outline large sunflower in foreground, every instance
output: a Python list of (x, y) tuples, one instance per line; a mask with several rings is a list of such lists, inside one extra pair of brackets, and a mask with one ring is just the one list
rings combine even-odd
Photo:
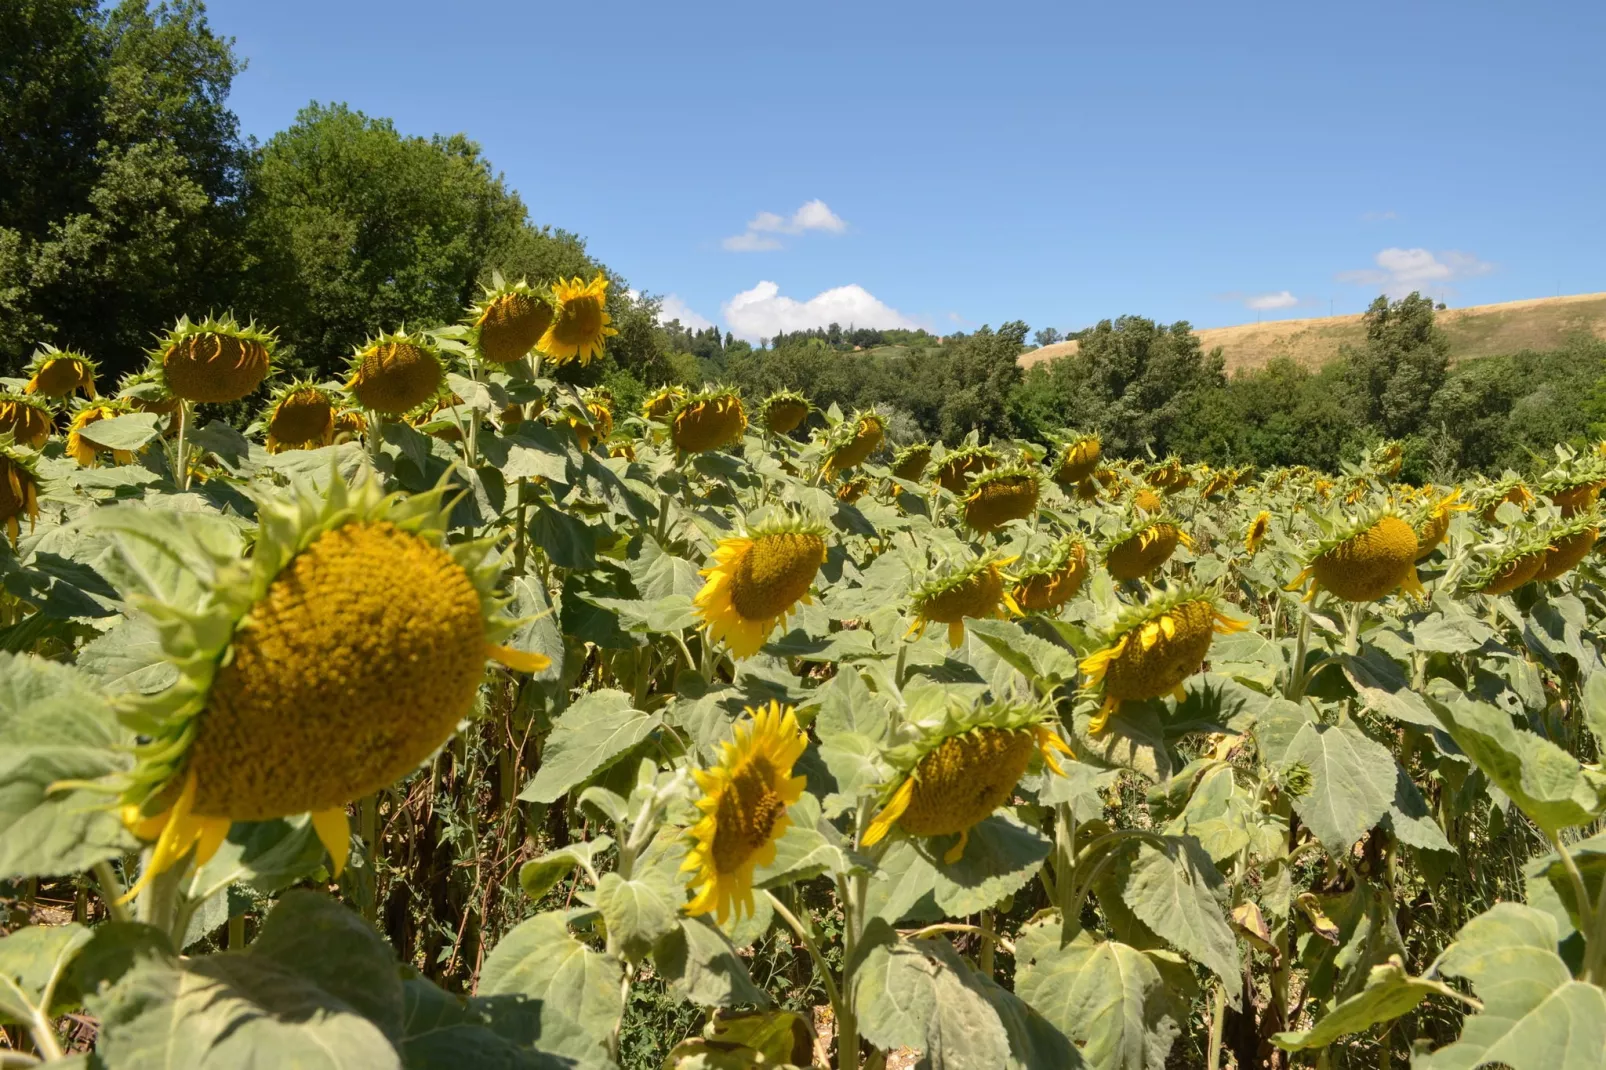
[(913, 606), (916, 616), (908, 634), (922, 635), (929, 623), (947, 624), (950, 647), (958, 648), (964, 641), (964, 618), (983, 618), (1006, 617), (1009, 611), (1019, 614), (1020, 608), (1006, 588), (1002, 567), (1012, 560), (984, 557), (925, 584), (913, 594)]
[(971, 481), (963, 505), (966, 525), (977, 532), (991, 532), (1014, 520), (1028, 518), (1036, 512), (1041, 490), (1038, 473), (1035, 469), (1022, 465), (994, 469), (975, 476)]
[(80, 390), (91, 401), (97, 397), (94, 378), (97, 367), (94, 361), (80, 353), (60, 350), (46, 343), (36, 351), (25, 371), (29, 379), (23, 388), (25, 394), (37, 394), (54, 399), (63, 399)]
[(958, 836), (942, 856), (949, 865), (961, 859), (971, 830), (1009, 800), (1020, 778), (1036, 758), (1057, 774), (1064, 775), (1054, 755), (1072, 751), (1047, 723), (1051, 712), (1041, 706), (1002, 703), (948, 711), (940, 725), (915, 742), (892, 749), (886, 756), (899, 775), (885, 788), (883, 805), (867, 828), (862, 844), (871, 847), (895, 827), (913, 837)]
[(577, 276), (566, 282), (561, 281), (553, 285), (552, 292), (557, 312), (537, 343), (542, 352), (559, 364), (575, 360), (584, 365), (603, 355), (605, 339), (618, 333), (605, 306), (609, 282), (600, 272), (588, 283)]
[(1417, 533), (1411, 525), (1392, 512), (1342, 524), (1333, 536), (1323, 540), (1309, 556), (1305, 567), (1287, 588), (1292, 590), (1309, 581), (1306, 600), (1314, 599), (1317, 590), (1325, 590), (1347, 602), (1367, 602), (1380, 599), (1402, 587), (1418, 597), (1423, 593), (1415, 568), (1419, 545)]
[(824, 528), (792, 522), (758, 528), (745, 535), (721, 540), (714, 551), (714, 564), (700, 573), (709, 579), (693, 600), (698, 613), (709, 627), (712, 639), (725, 641), (737, 659), (755, 655), (777, 625), (783, 622), (799, 602), (809, 602), (809, 589), (827, 553)]
[(1106, 645), (1080, 662), (1089, 688), (1103, 684), (1103, 704), (1088, 726), (1091, 733), (1100, 732), (1122, 701), (1141, 701), (1169, 695), (1182, 699), (1181, 684), (1200, 669), (1216, 633), (1228, 634), (1246, 629), (1247, 623), (1221, 614), (1213, 597), (1198, 591), (1183, 590), (1124, 612), (1108, 635)]
[(441, 386), (444, 375), (443, 361), (434, 343), (422, 334), (409, 334), (404, 328), (396, 332), (383, 334), (356, 348), (349, 362), (351, 376), (345, 386), (364, 409), (390, 416), (404, 415), (435, 396)]
[(507, 285), (497, 272), (479, 302), (469, 309), (467, 317), (474, 346), (482, 359), (495, 364), (507, 364), (524, 358), (532, 351), (555, 320), (555, 310), (548, 294), (532, 289), (524, 279)]
[(122, 715), (143, 738), (122, 795), (124, 821), (139, 837), (157, 841), (139, 884), (195, 852), (195, 865), (205, 864), (233, 824), (308, 813), (339, 874), (349, 843), (345, 806), (406, 775), (446, 741), (472, 708), (488, 658), (527, 672), (546, 668), (548, 659), (497, 645), (513, 628), (492, 592), (499, 568), (483, 542), (446, 545), (444, 486), (425, 494), (384, 496), (372, 480), (351, 489), (335, 478), (325, 496), (302, 488), (258, 503), (259, 533), (249, 559), (221, 558), (204, 580), (208, 592), (199, 605), (170, 605), (148, 596), (135, 599), (155, 622), (166, 657), (179, 671), (178, 681), (166, 690), (130, 700)]
[(269, 373), (275, 342), (274, 332), (258, 329), (253, 322), (242, 327), (231, 315), (194, 322), (184, 317), (160, 339), (151, 356), (160, 367), (164, 386), (171, 395), (189, 402), (218, 403), (236, 401), (252, 393)]
[(786, 809), (801, 798), (807, 778), (791, 774), (808, 743), (791, 707), (773, 701), (766, 707), (746, 709), (750, 719), (734, 726), (733, 739), (722, 744), (719, 761), (713, 767), (692, 773), (703, 794), (696, 804), (704, 816), (687, 831), (694, 843), (681, 867), (695, 896), (683, 907), (687, 915), (714, 913), (720, 925), (734, 912), (738, 918), (754, 912), (753, 875), (755, 867), (772, 863), (775, 856), (775, 844), (791, 824)]

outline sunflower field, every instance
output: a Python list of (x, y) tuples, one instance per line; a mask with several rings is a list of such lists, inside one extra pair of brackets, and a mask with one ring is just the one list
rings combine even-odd
[[(1530, 472), (1450, 487), (1399, 484), (1400, 448), (1385, 442), (1344, 472), (1215, 470), (1175, 458), (1113, 459), (1094, 435), (944, 445), (893, 441), (883, 413), (817, 411), (804, 395), (662, 388), (636, 413), (560, 380), (602, 353), (611, 332), (602, 278), (535, 286), (498, 280), (456, 326), (386, 332), (358, 348), (344, 382), (279, 381), (273, 332), (223, 316), (181, 321), (154, 345), (148, 369), (107, 390), (90, 355), (43, 347), (24, 378), (0, 386), (0, 1066), (666, 1067), (1204, 1068), (1286, 1066), (1573, 1070), (1606, 1066), (1606, 577), (1595, 554), (1606, 454), (1561, 447)], [(267, 397), (252, 424), (220, 418)]]

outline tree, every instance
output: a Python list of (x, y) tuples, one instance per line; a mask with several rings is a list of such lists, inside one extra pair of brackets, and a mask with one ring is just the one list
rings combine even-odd
[(984, 438), (1007, 435), (1012, 428), (1008, 402), (1011, 393), (1023, 378), (1019, 360), (1028, 327), (1023, 321), (1005, 322), (995, 333), (987, 325), (950, 349), (945, 377), (946, 388), (939, 416), (940, 431), (946, 442), (955, 443), (972, 430), (979, 430)]
[(1051, 345), (1060, 342), (1064, 337), (1057, 328), (1049, 327), (1037, 330), (1033, 336), (1035, 344), (1040, 347)]
[(1347, 370), (1347, 378), (1358, 395), (1365, 419), (1389, 437), (1402, 438), (1422, 428), (1435, 393), (1444, 383), (1448, 368), (1449, 341), (1434, 321), (1435, 312), (1432, 301), (1415, 292), (1391, 304), (1384, 295), (1376, 299), (1365, 314), (1366, 342), (1362, 348), (1346, 347), (1341, 351)]

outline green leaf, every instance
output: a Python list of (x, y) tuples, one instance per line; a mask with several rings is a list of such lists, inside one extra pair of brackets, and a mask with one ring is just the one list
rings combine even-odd
[(954, 837), (939, 837), (917, 842), (917, 848), (927, 855), (936, 872), (934, 894), (937, 905), (948, 915), (967, 915), (986, 909), (1025, 886), (1036, 874), (1052, 846), (1051, 840), (1040, 831), (1024, 824), (1013, 814), (1006, 810), (997, 812), (971, 828), (966, 848), (960, 858), (952, 863), (942, 862), (942, 855), (954, 842)]
[(840, 732), (828, 735), (822, 734), (819, 749), (819, 756), (837, 783), (837, 789), (845, 795), (856, 797), (884, 783), (893, 772), (883, 759), (881, 746), (869, 737), (855, 732)]
[(775, 888), (826, 873), (845, 873), (848, 868), (847, 856), (834, 840), (841, 838), (829, 824), (822, 819), (820, 803), (816, 795), (806, 792), (789, 809), (790, 825), (776, 844), (775, 858), (769, 865), (757, 868), (753, 876), (755, 888)]
[(849, 666), (835, 673), (832, 679), (812, 694), (809, 704), (819, 706), (814, 726), (822, 741), (835, 735), (856, 734), (875, 742), (883, 742), (889, 723), (889, 712), (886, 700), (869, 689), (859, 672)]
[(532, 675), (532, 679), (545, 682), (561, 680), (564, 666), (565, 646), (559, 619), (540, 580), (532, 577), (514, 577), (508, 587), (513, 600), (507, 610), (512, 617), (526, 621), (502, 641), (507, 646), (518, 651), (542, 654), (552, 662), (548, 668)]
[(681, 595), (693, 599), (704, 585), (696, 564), (686, 559), (666, 552), (654, 538), (643, 537), (638, 551), (628, 564), (632, 578), (643, 600), (655, 601), (674, 595)]
[(705, 916), (681, 919), (673, 930), (660, 940), (653, 950), (653, 958), (657, 971), (681, 997), (701, 1007), (729, 1007), (748, 1004), (767, 1005), (770, 1001), (765, 992), (754, 984), (744, 963), (727, 937)]
[(1130, 703), (1110, 719), (1104, 730), (1095, 736), (1088, 733), (1090, 713), (1078, 713), (1073, 719), (1075, 746), (1078, 755), (1085, 754), (1108, 766), (1129, 769), (1153, 783), (1169, 779), (1172, 772), (1172, 762), (1161, 719), (1152, 705)]
[(1606, 672), (1597, 671), (1590, 676), (1583, 690), (1583, 710), (1585, 722), (1595, 736), (1598, 751), (1606, 751)]
[(1070, 943), (1061, 945), (1062, 922), (1056, 913), (1025, 925), (1016, 941), (1016, 993), (1079, 1046), (1083, 1057), (1098, 1070), (1161, 1070), (1187, 1017), (1187, 1005), (1170, 992), (1150, 956), (1123, 943), (1103, 940), (1089, 931), (1079, 931)]
[(496, 1067), (502, 1070), (560, 1070), (573, 1065), (572, 1061), (534, 1048), (540, 1037), (539, 1006), (515, 996), (469, 998), (446, 992), (421, 976), (411, 975), (403, 980), (404, 1010), (403, 1056), (408, 1070), (462, 1070), (466, 1067)]
[(937, 872), (928, 852), (922, 852), (914, 840), (898, 839), (889, 845), (879, 860), (867, 890), (865, 910), (868, 917), (879, 918), (893, 926), (908, 919), (933, 920), (942, 916), (942, 912), (935, 904), (934, 891), (937, 879)]
[(137, 451), (159, 434), (158, 425), (160, 417), (152, 413), (129, 413), (95, 422), (80, 433), (82, 437), (96, 445), (106, 449), (125, 451)]
[(1216, 973), (1226, 984), (1230, 996), (1237, 991), (1240, 966), (1236, 941), (1226, 919), (1223, 906), (1225, 887), (1222, 877), (1198, 841), (1192, 837), (1164, 837), (1163, 847), (1146, 840), (1140, 846), (1120, 889), (1119, 897), (1135, 918), (1161, 937)]
[(648, 871), (637, 877), (625, 879), (615, 872), (604, 874), (597, 888), (595, 905), (602, 912), (610, 942), (617, 941), (617, 946), (629, 961), (638, 962), (651, 951), (655, 943), (677, 926), (679, 905), (685, 900), (682, 890), (671, 885), (655, 872)]
[[(31, 1022), (38, 1011), (53, 1018), (52, 1009), (59, 1009), (63, 1001), (58, 987), (78, 953), (91, 939), (91, 931), (75, 923), (57, 926), (26, 926), (0, 938), (0, 1021), (14, 1024)], [(48, 989), (50, 993), (50, 1007), (43, 1006)]]
[(551, 803), (608, 766), (626, 751), (640, 742), (661, 725), (661, 717), (632, 708), (630, 696), (621, 691), (605, 689), (588, 693), (567, 710), (554, 725), (543, 754), (541, 767), (519, 797), (523, 801)]
[(91, 689), (87, 678), (75, 669), (33, 656), (0, 653), (0, 879), (79, 872), (137, 846), (110, 808), (107, 794), (83, 789), (51, 790), (59, 780), (92, 780), (127, 769), (129, 736), (117, 723), (105, 701)]
[(1289, 1052), (1315, 1048), (1324, 1048), (1340, 1038), (1401, 1017), (1429, 995), (1440, 995), (1459, 1002), (1460, 994), (1442, 982), (1408, 976), (1398, 957), (1391, 961), (1371, 968), (1365, 988), (1361, 992), (1337, 1004), (1309, 1030), (1277, 1033), (1272, 1040), (1279, 1047)]
[(969, 973), (947, 942), (941, 939), (910, 941), (898, 938), (879, 919), (867, 927), (863, 946), (868, 947), (854, 973), (853, 990), (858, 1009), (861, 1035), (883, 1050), (910, 1048), (924, 1052), (926, 1064), (937, 1070), (994, 1070), (1007, 1064), (1010, 1051), (1009, 1037), (993, 1006), (969, 982)]
[(292, 818), (255, 822), (233, 822), (224, 842), (213, 857), (192, 879), (189, 890), (192, 898), (208, 897), (237, 882), (245, 883), (262, 895), (274, 894), (312, 873), (325, 861), (325, 850), (306, 814)]
[(1556, 950), (1557, 926), (1550, 916), (1527, 906), (1502, 902), (1465, 925), (1439, 961), (1439, 973), (1469, 980), (1484, 1009), (1466, 1018), (1460, 1040), (1412, 1061), (1425, 1070), (1474, 1070), (1489, 1063), (1501, 1063), (1518, 1070), (1599, 1070), (1606, 1045), (1606, 990), (1574, 979)]
[(1434, 817), (1420, 791), (1411, 780), (1407, 772), (1396, 762), (1396, 780), (1395, 793), (1386, 818), (1396, 837), (1403, 843), (1422, 850), (1453, 851), (1452, 847), (1438, 822)]
[(1079, 676), (1078, 660), (1072, 651), (1029, 633), (1012, 621), (979, 619), (967, 623), (966, 632), (977, 637), (1005, 661), (1023, 674), (1044, 695), (1063, 685), (1074, 682)]
[(509, 932), (484, 960), (477, 996), (520, 996), (539, 1003), (540, 1041), (543, 1049), (578, 1060), (583, 1067), (607, 1064), (606, 1041), (618, 1024), (623, 1011), (623, 962), (595, 951), (570, 935), (564, 913), (550, 912), (534, 916)]
[(1424, 651), (1452, 654), (1469, 653), (1479, 650), (1495, 634), (1485, 622), (1469, 615), (1448, 616), (1441, 613), (1433, 615), (1411, 627), (1411, 646)]
[(1282, 772), (1301, 764), (1311, 773), (1311, 789), (1292, 800), (1293, 809), (1330, 852), (1342, 856), (1386, 814), (1395, 795), (1395, 760), (1388, 750), (1348, 723), (1328, 726), (1309, 722), (1299, 730), (1280, 761)]
[(614, 841), (610, 836), (600, 835), (590, 840), (555, 850), (526, 863), (520, 868), (519, 877), (521, 888), (532, 901), (537, 901), (579, 865), (592, 865), (595, 856), (611, 847)]
[(155, 628), (147, 617), (122, 618), (109, 630), (79, 649), (75, 663), (80, 671), (94, 677), (98, 689), (105, 695), (132, 694), (155, 694), (178, 681), (179, 669), (166, 658)]
[(1396, 661), (1375, 647), (1366, 647), (1357, 655), (1345, 655), (1342, 664), (1345, 676), (1360, 696), (1368, 709), (1402, 722), (1432, 728), (1440, 726), (1438, 720), (1419, 694), (1415, 690)]

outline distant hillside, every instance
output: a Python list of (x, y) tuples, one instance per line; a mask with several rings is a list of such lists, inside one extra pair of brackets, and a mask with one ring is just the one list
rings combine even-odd
[[(1451, 340), (1451, 359), (1464, 359), (1515, 352), (1523, 349), (1546, 350), (1559, 348), (1578, 335), (1606, 339), (1606, 292), (1517, 301), (1441, 311), (1436, 318)], [(1206, 351), (1221, 346), (1229, 372), (1241, 367), (1256, 368), (1276, 357), (1286, 356), (1313, 367), (1336, 358), (1343, 343), (1358, 345), (1364, 341), (1363, 316), (1358, 315), (1274, 321), (1196, 330)], [(1022, 355), (1021, 362), (1026, 367), (1076, 352), (1079, 343), (1073, 341), (1046, 346)]]

